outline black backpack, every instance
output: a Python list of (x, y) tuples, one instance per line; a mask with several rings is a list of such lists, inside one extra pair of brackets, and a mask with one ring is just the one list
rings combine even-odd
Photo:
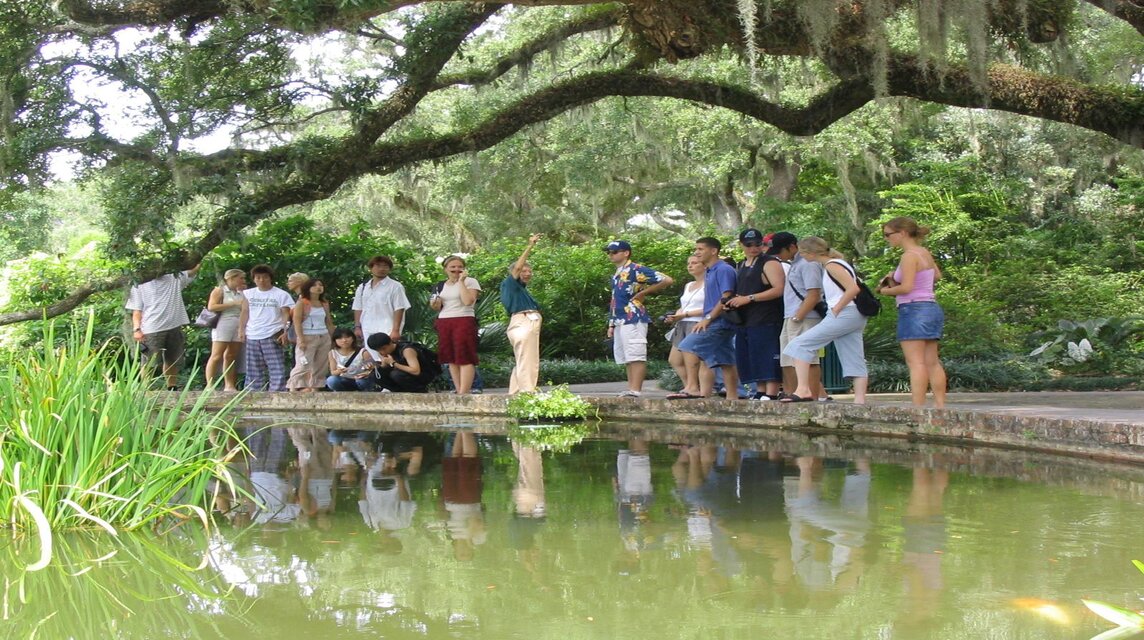
[(438, 361), (437, 353), (420, 343), (411, 341), (407, 342), (403, 341), (398, 343), (397, 350), (401, 351), (408, 347), (412, 347), (416, 350), (421, 372), (417, 379), (424, 381), (432, 381), (441, 375), (443, 370)]
[[(859, 288), (859, 292), (854, 300), (857, 309), (861, 315), (868, 317), (873, 317), (878, 315), (881, 309), (881, 303), (864, 282), (862, 279), (858, 278), (854, 270), (843, 263), (839, 263), (850, 273), (855, 280)], [(826, 270), (827, 274), (839, 289), (845, 288)]]

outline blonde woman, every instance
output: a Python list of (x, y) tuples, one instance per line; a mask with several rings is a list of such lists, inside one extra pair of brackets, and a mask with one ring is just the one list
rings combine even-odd
[(784, 398), (781, 402), (809, 402), (815, 400), (810, 384), (810, 365), (818, 351), (833, 341), (842, 365), (843, 377), (853, 378), (854, 404), (865, 404), (868, 381), (868, 372), (864, 354), (863, 333), (867, 319), (859, 312), (854, 301), (859, 292), (855, 271), (839, 252), (832, 250), (823, 238), (811, 236), (798, 242), (799, 251), (805, 259), (819, 262), (824, 268), (822, 286), (823, 296), (828, 306), (826, 317), (817, 325), (791, 341), (782, 353), (793, 360), (797, 383), (794, 393)]
[(930, 230), (908, 217), (897, 217), (883, 225), (883, 236), (890, 246), (902, 249), (902, 257), (896, 270), (884, 278), (876, 289), (879, 294), (896, 296), (898, 315), (897, 336), (909, 370), (912, 401), (914, 407), (925, 407), (927, 390), (932, 389), (935, 408), (945, 407), (947, 379), (938, 354), (938, 344), (944, 330), (944, 312), (935, 299), (934, 285), (941, 277), (941, 272), (932, 254), (920, 244)]
[(705, 268), (699, 257), (689, 256), (686, 269), (694, 280), (686, 284), (680, 298), (679, 308), (673, 313), (666, 316), (665, 320), (669, 323), (674, 323), (671, 339), (672, 346), (668, 358), (669, 363), (679, 376), (683, 384), (682, 391), (668, 395), (667, 399), (691, 399), (700, 397), (699, 376), (700, 368), (705, 367), (700, 361), (693, 362), (693, 366), (688, 366), (683, 354), (678, 347), (684, 338), (692, 332), (696, 324), (703, 316)]
[(324, 294), (324, 283), (319, 279), (308, 279), (300, 288), (300, 296), (292, 311), (292, 323), (296, 330), (295, 365), (291, 372), (287, 386), (290, 390), (310, 392), (316, 391), (325, 386), (325, 380), (329, 371), (328, 354), (331, 348), (334, 328), (328, 302)]
[(246, 275), (241, 269), (229, 269), (224, 274), (223, 283), (213, 289), (209, 295), (207, 309), (220, 314), (219, 320), (216, 326), (211, 332), (211, 352), (205, 368), (206, 379), (208, 386), (215, 382), (221, 370), (224, 382), (224, 391), (231, 392), (237, 391), (237, 378), (238, 372), (236, 362), (242, 348), (242, 341), (238, 339), (239, 317), (242, 307), (243, 291), (246, 287)]
[(475, 305), (482, 289), (477, 280), (468, 276), (466, 264), (461, 256), (450, 255), (441, 263), (447, 278), (436, 286), (430, 299), (430, 306), (439, 314), (435, 324), (438, 335), (438, 361), (447, 364), (456, 394), (462, 395), (471, 393), (478, 358), (477, 351), (478, 336)]

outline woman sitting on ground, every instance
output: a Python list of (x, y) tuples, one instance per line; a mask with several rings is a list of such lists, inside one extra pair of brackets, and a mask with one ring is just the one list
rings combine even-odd
[(372, 359), (368, 351), (358, 346), (356, 336), (352, 330), (337, 327), (333, 334), (334, 348), (329, 351), (328, 364), (331, 375), (326, 379), (326, 386), (332, 391), (373, 390)]

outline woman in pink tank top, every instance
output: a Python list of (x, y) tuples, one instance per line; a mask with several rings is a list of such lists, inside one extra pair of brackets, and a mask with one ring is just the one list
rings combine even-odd
[(908, 217), (896, 217), (883, 225), (883, 236), (890, 246), (903, 249), (902, 257), (896, 270), (884, 278), (876, 289), (879, 294), (896, 296), (898, 315), (897, 335), (909, 370), (912, 401), (914, 407), (925, 407), (927, 390), (933, 390), (935, 408), (943, 408), (945, 404), (947, 378), (938, 354), (938, 344), (944, 329), (944, 312), (935, 300), (934, 283), (941, 278), (941, 272), (932, 255), (921, 243), (930, 230)]

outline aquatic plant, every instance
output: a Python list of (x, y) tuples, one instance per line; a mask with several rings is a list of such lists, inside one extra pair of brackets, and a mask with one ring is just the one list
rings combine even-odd
[(522, 421), (555, 420), (573, 420), (586, 418), (593, 409), (592, 405), (570, 391), (566, 385), (559, 385), (547, 391), (537, 391), (516, 394), (509, 398), (507, 412), (509, 416)]
[(176, 526), (189, 519), (208, 527), (212, 486), (233, 485), (225, 463), (238, 451), (229, 447), (239, 441), (233, 429), (234, 399), (218, 412), (206, 409), (207, 393), (192, 399), (185, 390), (176, 402), (167, 403), (166, 393), (151, 393), (154, 384), (124, 346), (93, 347), (93, 322), (90, 316), (85, 330), (74, 330), (57, 346), (52, 324), (45, 329), (44, 349), (28, 351), (24, 360), (11, 362), (0, 374), (0, 523), (21, 535), (38, 534), (41, 556), (32, 566), (39, 569), (50, 563), (53, 532), (69, 529), (98, 528), (112, 534), (142, 527)]
[[(1117, 627), (1094, 637), (1090, 640), (1112, 640), (1116, 638), (1129, 638), (1144, 634), (1144, 614), (1136, 612), (1104, 602), (1088, 600), (1082, 600), (1086, 607), (1103, 618), (1117, 625)], [(1144, 574), (1144, 562), (1134, 559), (1133, 564)]]

